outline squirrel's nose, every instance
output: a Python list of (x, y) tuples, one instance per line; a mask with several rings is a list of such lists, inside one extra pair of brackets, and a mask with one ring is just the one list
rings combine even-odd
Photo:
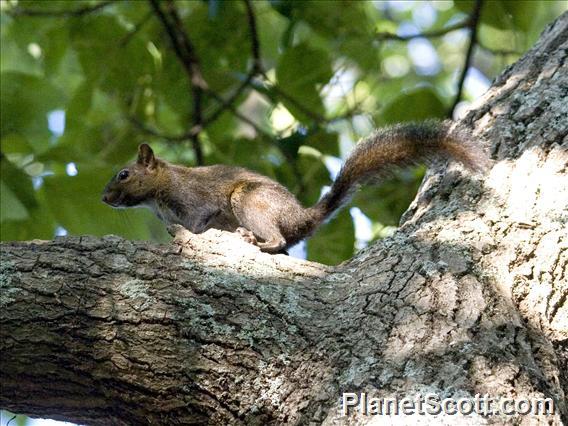
[(108, 196), (105, 194), (103, 194), (102, 197), (102, 201), (106, 203), (108, 203)]

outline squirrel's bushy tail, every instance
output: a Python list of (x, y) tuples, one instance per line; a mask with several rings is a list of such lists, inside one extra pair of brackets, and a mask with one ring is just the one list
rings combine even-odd
[(371, 178), (380, 177), (387, 175), (396, 169), (418, 163), (428, 163), (435, 158), (452, 158), (472, 169), (483, 169), (486, 160), (481, 148), (472, 145), (469, 141), (466, 133), (462, 130), (450, 130), (451, 122), (428, 121), (421, 123), (404, 123), (380, 129), (358, 143), (343, 165), (339, 174), (328, 193), (324, 195), (318, 203), (309, 209), (316, 222), (321, 222), (348, 200), (358, 186)]

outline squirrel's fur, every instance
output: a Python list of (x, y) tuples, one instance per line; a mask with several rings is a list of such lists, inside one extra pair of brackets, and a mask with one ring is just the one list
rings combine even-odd
[(103, 194), (103, 201), (114, 207), (128, 207), (143, 206), (151, 208), (165, 224), (180, 224), (193, 233), (200, 233), (210, 228), (238, 232), (267, 252), (277, 253), (311, 235), (323, 221), (346, 202), (359, 185), (374, 177), (381, 177), (398, 168), (417, 163), (426, 163), (435, 158), (452, 158), (472, 169), (482, 168), (485, 161), (480, 149), (472, 146), (462, 132), (450, 130), (450, 122), (429, 122), (422, 123), (407, 123), (381, 129), (358, 143), (345, 162), (330, 191), (312, 207), (304, 208), (286, 188), (269, 178), (243, 168), (223, 165), (188, 168), (171, 164), (156, 158), (148, 144), (140, 144), (137, 162), (121, 170), (107, 185)]

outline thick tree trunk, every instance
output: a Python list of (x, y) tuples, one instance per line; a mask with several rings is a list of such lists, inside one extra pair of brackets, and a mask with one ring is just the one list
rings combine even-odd
[[(178, 234), (175, 244), (161, 246), (108, 238), (77, 237), (2, 244), (0, 303), (2, 349), (0, 405), (11, 411), (89, 424), (294, 423), (357, 424), (373, 420), (355, 409), (342, 416), (340, 399), (343, 392), (363, 392), (376, 397), (413, 397), (431, 392), (443, 397), (470, 398), (479, 393), (494, 397), (553, 398), (557, 413), (545, 416), (467, 416), (460, 420), (474, 424), (515, 422), (526, 424), (567, 422), (568, 354), (567, 252), (568, 183), (568, 74), (565, 60), (568, 54), (568, 18), (565, 14), (545, 31), (537, 45), (514, 66), (507, 70), (462, 122), (491, 152), (496, 162), (486, 176), (471, 175), (456, 165), (430, 172), (396, 235), (359, 252), (353, 260), (334, 268), (282, 256), (264, 254), (230, 234), (213, 230), (201, 235)], [(438, 418), (416, 415), (409, 422), (455, 422), (456, 416)]]

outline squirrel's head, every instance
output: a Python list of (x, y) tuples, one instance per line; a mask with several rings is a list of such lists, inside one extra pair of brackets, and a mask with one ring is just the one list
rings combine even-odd
[(114, 176), (111, 179), (104, 189), (102, 196), (102, 201), (111, 206), (117, 208), (122, 208), (138, 206), (150, 200), (154, 197), (156, 191), (160, 186), (160, 181), (163, 175), (162, 170), (166, 166), (164, 162), (156, 158), (151, 148), (148, 144), (141, 144), (138, 149), (138, 157), (136, 162), (123, 168)]

